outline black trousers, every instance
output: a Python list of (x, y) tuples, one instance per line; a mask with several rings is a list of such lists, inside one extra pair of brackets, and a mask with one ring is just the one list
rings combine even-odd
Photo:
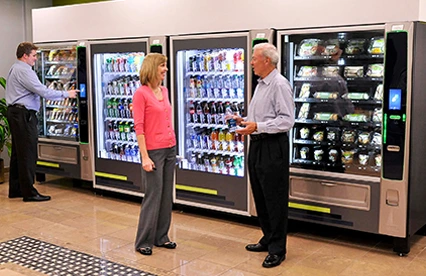
[(275, 254), (282, 255), (286, 253), (288, 215), (289, 169), (289, 145), (287, 133), (282, 133), (268, 136), (260, 140), (251, 141), (249, 150), (248, 163), (249, 176), (256, 207), (258, 217), (263, 234), (259, 242), (263, 245), (268, 246), (269, 254)]
[(37, 144), (38, 140), (37, 123), (37, 117), (35, 111), (25, 109), (24, 107), (9, 106), (7, 112), (7, 116), (12, 136), (12, 151), (10, 164), (9, 183), (9, 195), (16, 196), (20, 195), (24, 197), (30, 197), (36, 195), (37, 191), (33, 186), (35, 178), (37, 155)]

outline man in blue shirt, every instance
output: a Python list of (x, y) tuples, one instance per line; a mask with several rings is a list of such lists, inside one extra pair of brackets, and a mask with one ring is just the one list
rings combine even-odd
[(253, 97), (248, 108), (247, 118), (234, 117), (238, 124), (246, 127), (237, 130), (236, 132), (243, 135), (250, 135), (251, 141), (248, 156), (248, 171), (257, 213), (263, 235), (257, 244), (248, 244), (245, 250), (257, 252), (269, 252), (263, 263), (263, 267), (270, 268), (280, 265), (285, 259), (286, 253), (287, 222), (288, 218), (289, 162), (289, 150), (288, 131), (294, 126), (294, 109), (293, 92), (289, 82), (280, 74), (276, 68), (279, 58), (278, 50), (272, 44), (262, 43), (254, 47), (251, 63), (255, 75), (260, 77)]
[(57, 90), (49, 89), (41, 83), (36, 74), (32, 69), (37, 59), (37, 48), (34, 44), (27, 42), (23, 42), (18, 45), (16, 55), (18, 60), (12, 65), (7, 78), (6, 89), (6, 102), (8, 106), (7, 115), (12, 136), (12, 154), (10, 163), (9, 182), (9, 198), (23, 197), (23, 201), (45, 201), (50, 200), (50, 196), (46, 196), (39, 194), (37, 190), (33, 187), (36, 170), (38, 136), (37, 127), (37, 118), (36, 113), (40, 107), (40, 96), (50, 100), (63, 100), (66, 98), (76, 98), (78, 90), (61, 91)]

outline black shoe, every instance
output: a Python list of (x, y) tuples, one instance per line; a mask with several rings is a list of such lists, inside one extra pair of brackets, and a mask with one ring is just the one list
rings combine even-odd
[(178, 245), (174, 242), (167, 242), (161, 245), (155, 245), (158, 247), (163, 247), (169, 249), (175, 249), (177, 246)]
[(255, 244), (248, 244), (245, 248), (246, 250), (254, 252), (266, 252), (268, 251), (268, 247), (263, 245), (259, 243)]
[(140, 248), (136, 250), (138, 252), (144, 255), (152, 255), (152, 249), (149, 247), (143, 247), (145, 248)]
[(262, 266), (266, 268), (271, 268), (280, 265), (285, 259), (285, 255), (273, 255), (269, 254), (265, 259), (263, 262)]
[(47, 201), (51, 199), (51, 197), (50, 196), (46, 196), (39, 194), (36, 195), (31, 197), (24, 197), (23, 200), (25, 202), (36, 202)]

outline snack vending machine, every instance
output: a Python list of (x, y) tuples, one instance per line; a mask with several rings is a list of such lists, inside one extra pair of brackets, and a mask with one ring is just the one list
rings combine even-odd
[(90, 120), (88, 103), (90, 99), (87, 92), (86, 59), (86, 47), (84, 42), (76, 43), (55, 43), (38, 45), (38, 59), (35, 66), (35, 70), (43, 84), (52, 89), (63, 90), (79, 89), (78, 97), (74, 99), (67, 99), (60, 101), (42, 100), (38, 118), (39, 141), (38, 145), (37, 180), (44, 181), (46, 173), (65, 176), (89, 181), (93, 179), (92, 150), (89, 136)]
[(291, 133), (290, 182), (290, 218), (346, 228), (374, 233), (386, 234), (395, 237), (394, 250), (400, 254), (409, 253), (408, 238), (426, 223), (426, 204), (420, 199), (426, 196), (426, 189), (423, 184), (426, 179), (418, 164), (423, 163), (422, 152), (426, 150), (420, 141), (426, 138), (426, 128), (419, 122), (425, 99), (421, 89), (425, 84), (420, 72), (426, 69), (420, 49), (426, 38), (424, 23), (408, 23), (307, 30), (279, 31), (278, 44), (283, 56), (280, 68), (293, 85), (296, 110), (296, 123)]
[(175, 129), (177, 136), (177, 154), (182, 157), (176, 172), (176, 181), (175, 202), (182, 204), (240, 214), (248, 215), (249, 201), (249, 189), (245, 157), (247, 142), (230, 127), (225, 120), (226, 114), (234, 114), (243, 115), (251, 95), (251, 69), (248, 61), (251, 54), (252, 45), (260, 41), (265, 43), (272, 38), (272, 30), (220, 34), (176, 36), (171, 37), (171, 79), (175, 80), (172, 86), (172, 96), (175, 113)]
[(149, 38), (118, 40), (90, 41), (90, 65), (91, 85), (93, 93), (94, 150), (95, 154), (94, 158), (95, 168), (94, 187), (100, 189), (139, 196), (143, 195), (143, 185), (141, 160), (134, 127), (133, 115), (132, 111), (133, 107), (132, 101), (133, 95), (140, 85), (139, 72), (145, 56), (149, 52), (167, 53), (167, 37), (153, 37)]

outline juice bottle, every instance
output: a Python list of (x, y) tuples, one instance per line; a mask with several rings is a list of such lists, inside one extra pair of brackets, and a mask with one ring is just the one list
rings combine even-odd
[(227, 146), (226, 150), (231, 151), (233, 150), (233, 133), (230, 131), (228, 131), (225, 136), (225, 138)]
[(221, 128), (218, 134), (219, 148), (218, 146), (217, 150), (225, 150), (224, 146), (225, 142), (225, 135)]
[(218, 134), (216, 130), (214, 129), (213, 129), (210, 135), (210, 139), (211, 145), (210, 149), (215, 150), (219, 149), (218, 148)]

